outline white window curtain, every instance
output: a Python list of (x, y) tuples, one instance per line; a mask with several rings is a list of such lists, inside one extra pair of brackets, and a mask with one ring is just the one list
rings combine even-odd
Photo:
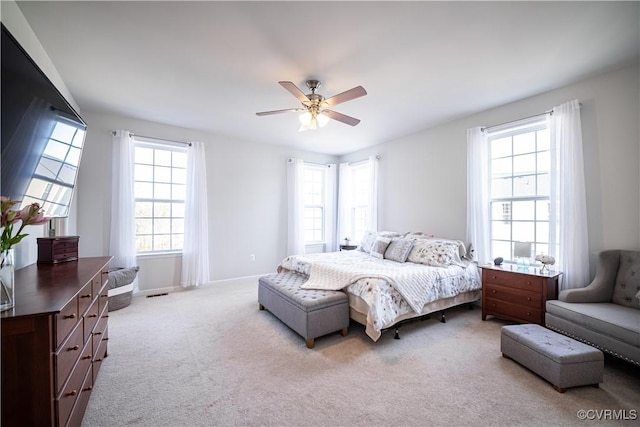
[(580, 111), (580, 104), (576, 99), (555, 107), (548, 119), (551, 141), (551, 150), (550, 231), (550, 251), (559, 250), (558, 254), (550, 253), (557, 258), (556, 268), (563, 272), (562, 289), (585, 287), (590, 281), (588, 244), (588, 232), (586, 210), (586, 197)]
[(325, 173), (324, 222), (326, 252), (334, 252), (338, 250), (338, 238), (336, 236), (336, 198), (337, 164), (329, 164)]
[(476, 127), (467, 130), (467, 230), (466, 239), (474, 248), (474, 259), (480, 263), (490, 262), (490, 257), (489, 190), (489, 156), (490, 150), (486, 132), (483, 132), (481, 127)]
[(288, 201), (287, 205), (288, 221), (288, 232), (287, 255), (305, 254), (304, 229), (304, 195), (303, 191), (304, 177), (304, 163), (302, 159), (289, 159), (287, 163), (287, 191)]
[(353, 172), (349, 163), (341, 163), (339, 166), (339, 178), (338, 203), (337, 240), (341, 242), (348, 237), (353, 240), (354, 236), (354, 233), (351, 227), (352, 223), (351, 218), (353, 196), (352, 191), (353, 180), (352, 179)]
[(184, 241), (182, 254), (181, 287), (195, 287), (199, 285), (208, 283), (210, 279), (208, 238), (209, 240), (208, 223), (207, 185), (205, 151), (203, 142), (192, 142), (187, 154), (187, 166), (185, 211), (184, 226)]
[(372, 231), (378, 231), (378, 170), (379, 160), (377, 156), (370, 156), (368, 160), (369, 162), (370, 183), (369, 210), (369, 219), (370, 217), (369, 229)]
[[(130, 132), (125, 130), (116, 130), (113, 137), (112, 178), (112, 191), (110, 241), (109, 254), (114, 257), (111, 266), (126, 268), (137, 266), (135, 239), (134, 208), (135, 203), (133, 183), (134, 157), (134, 146)], [(137, 277), (133, 284), (134, 293), (138, 291)]]

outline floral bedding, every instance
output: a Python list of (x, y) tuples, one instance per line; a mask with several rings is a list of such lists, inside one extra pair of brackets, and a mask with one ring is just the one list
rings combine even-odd
[[(469, 262), (457, 263), (444, 267), (434, 267), (410, 262), (402, 263), (386, 259), (380, 259), (361, 251), (340, 251), (342, 252), (321, 253), (290, 256), (283, 260), (277, 271), (295, 271), (311, 277), (314, 264), (324, 266), (332, 264), (343, 270), (353, 270), (355, 265), (363, 267), (363, 271), (388, 271), (393, 270), (406, 271), (423, 270), (425, 279), (423, 286), (424, 294), (421, 300), (426, 304), (439, 299), (451, 297), (470, 291), (481, 289), (480, 277), (476, 265)], [(393, 277), (386, 274), (372, 274), (372, 278), (361, 273), (354, 282), (346, 285), (345, 291), (359, 297), (368, 304), (367, 321), (377, 332), (394, 323), (398, 317), (411, 312), (417, 313), (422, 310), (415, 310), (399, 290)]]

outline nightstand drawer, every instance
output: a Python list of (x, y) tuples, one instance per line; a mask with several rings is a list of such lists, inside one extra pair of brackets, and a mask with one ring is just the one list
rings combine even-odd
[(485, 285), (485, 291), (486, 297), (492, 299), (533, 308), (542, 308), (542, 295), (539, 293), (513, 288), (491, 284)]
[(502, 285), (541, 293), (543, 285), (543, 278), (525, 274), (514, 274), (508, 271), (501, 271), (492, 269), (490, 270), (483, 270), (483, 283), (489, 283)]
[(486, 301), (487, 306), (486, 309), (488, 314), (492, 314), (492, 312), (498, 313), (509, 318), (515, 319), (527, 323), (536, 323), (540, 324), (542, 317), (542, 310), (540, 309), (518, 305), (503, 301), (487, 298)]

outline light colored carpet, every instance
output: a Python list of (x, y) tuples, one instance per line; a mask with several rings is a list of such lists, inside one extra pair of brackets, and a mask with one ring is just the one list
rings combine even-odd
[(401, 340), (394, 340), (390, 330), (375, 344), (367, 337), (362, 326), (352, 322), (349, 335), (344, 338), (338, 333), (317, 339), (315, 349), (307, 349), (303, 339), (285, 326), (267, 311), (258, 311), (256, 278), (207, 285), (197, 289), (151, 298), (135, 297), (131, 306), (109, 313), (109, 355), (103, 363), (83, 421), (83, 426), (204, 426), (225, 425), (317, 426), (439, 426), (484, 425), (506, 426), (527, 425), (630, 425), (630, 421), (581, 421), (577, 415), (579, 410), (613, 410), (618, 418), (640, 412), (640, 369), (612, 358), (606, 358), (604, 380), (600, 388), (588, 387), (573, 388), (561, 395), (544, 380), (512, 361), (502, 357), (499, 348), (500, 327), (507, 323), (496, 319), (482, 321), (480, 309), (457, 308), (447, 311), (447, 324), (440, 323), (436, 317), (401, 327)]

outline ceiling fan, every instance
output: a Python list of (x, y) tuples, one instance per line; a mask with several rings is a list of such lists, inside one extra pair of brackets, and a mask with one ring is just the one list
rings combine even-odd
[(303, 112), (299, 117), (301, 125), (298, 131), (314, 130), (325, 125), (330, 118), (355, 127), (361, 120), (337, 112), (329, 109), (328, 108), (353, 99), (366, 95), (366, 91), (362, 86), (358, 86), (351, 89), (328, 98), (316, 93), (316, 91), (321, 84), (319, 80), (306, 80), (306, 86), (311, 90), (311, 94), (305, 94), (293, 83), (289, 81), (281, 81), (278, 83), (291, 93), (302, 103), (302, 107), (261, 112), (255, 114), (261, 116), (292, 112)]

